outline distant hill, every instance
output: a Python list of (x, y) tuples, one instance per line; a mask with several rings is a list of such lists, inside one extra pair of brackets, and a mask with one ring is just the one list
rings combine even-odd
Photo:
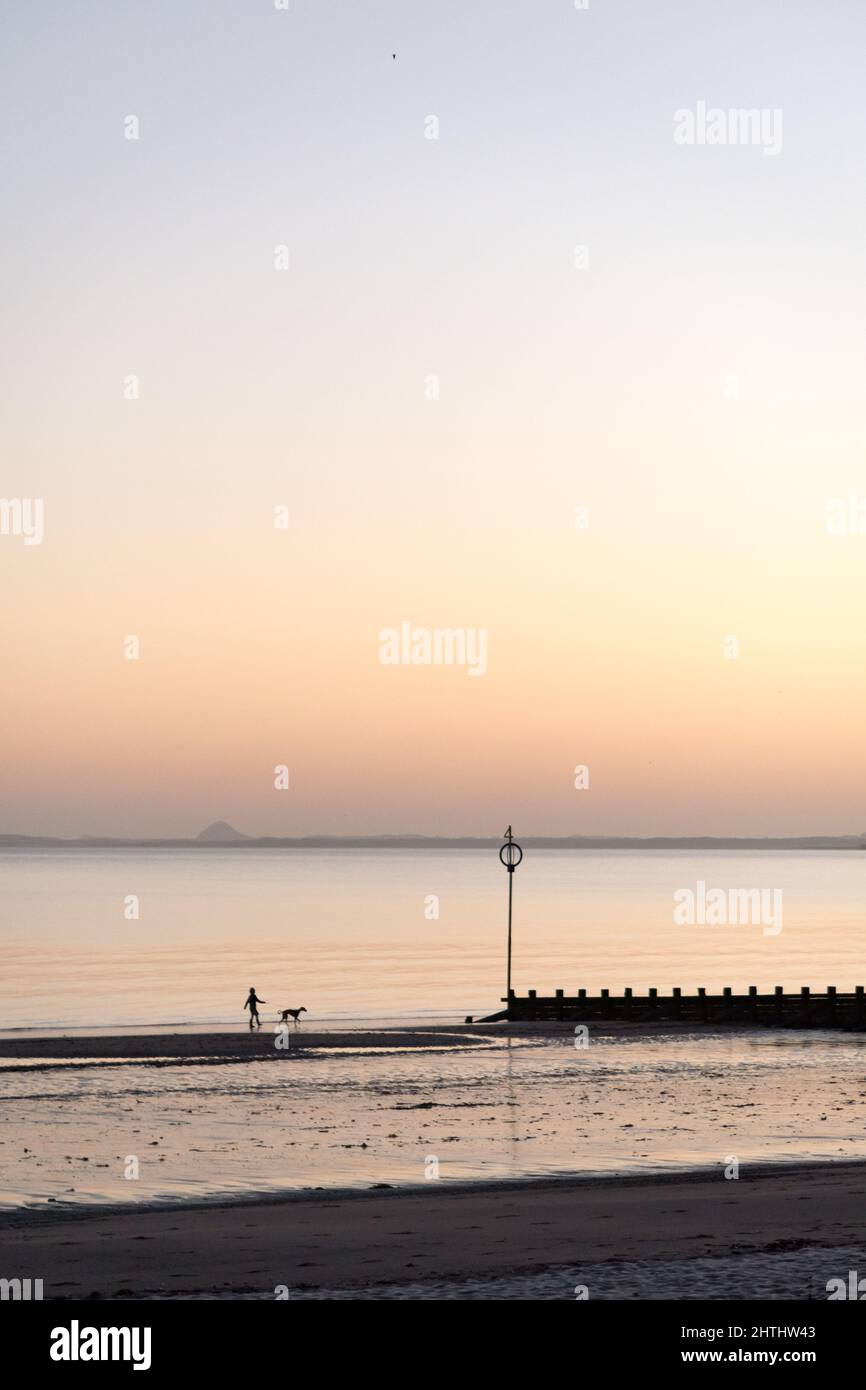
[(239, 832), (225, 821), (217, 821), (209, 825), (197, 835), (196, 841), (211, 843), (232, 843), (247, 840), (249, 837)]

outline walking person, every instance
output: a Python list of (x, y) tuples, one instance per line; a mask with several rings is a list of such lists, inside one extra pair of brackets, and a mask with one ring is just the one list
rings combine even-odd
[(255, 987), (250, 987), (250, 991), (244, 1006), (244, 1008), (250, 1010), (249, 1028), (253, 1030), (255, 1020), (255, 1026), (261, 1027), (258, 1011), (258, 1005), (268, 1002), (256, 995)]

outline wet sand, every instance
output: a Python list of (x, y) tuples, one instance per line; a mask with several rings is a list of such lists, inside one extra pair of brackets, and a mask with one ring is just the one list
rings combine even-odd
[[(194, 1061), (259, 1061), (324, 1050), (373, 1050), (406, 1049), (431, 1051), (493, 1046), (508, 1041), (574, 1040), (575, 1024), (546, 1021), (487, 1024), (483, 1023), (359, 1027), (346, 1024), (321, 1028), (287, 1025), (285, 1030), (270, 1020), (259, 1031), (222, 1026), (205, 1031), (191, 1028), (93, 1032), (75, 1030), (0, 1032), (0, 1070), (9, 1063), (47, 1061)], [(720, 1027), (667, 1020), (659, 1023), (601, 1020), (590, 1023), (593, 1039), (646, 1039), (711, 1035)], [(730, 1035), (767, 1034), (767, 1030), (740, 1025), (723, 1030)]]
[[(284, 1032), (274, 1022), (256, 1030), (85, 1034), (65, 1033), (0, 1037), (0, 1064), (19, 1061), (130, 1060), (256, 1061), (280, 1059), (288, 1054), (325, 1049), (438, 1049), (481, 1045), (505, 1034), (492, 1025), (485, 1027), (447, 1025), (382, 1029), (345, 1029), (314, 1030), (289, 1024)], [(514, 1036), (524, 1031), (515, 1029)]]
[(588, 1047), (576, 1049), (572, 1030), (542, 1024), (506, 1030), (452, 1025), (300, 1032), (282, 1052), (265, 1031), (180, 1029), (159, 1033), (0, 1038), (0, 1207), (62, 1208), (210, 1200), (217, 1202), (316, 1190), (403, 1188), (424, 1184), (433, 1158), (442, 1188), (460, 1183), (680, 1172), (717, 1167), (733, 1154), (745, 1165), (866, 1160), (866, 1038), (767, 1032), (621, 1028), (594, 1029)]
[[(0, 1216), (4, 1269), (45, 1279), (45, 1298), (187, 1297), (195, 1294), (271, 1296), (280, 1284), (291, 1291), (341, 1290), (350, 1296), (387, 1296), (388, 1283), (420, 1290), (453, 1281), (541, 1272), (572, 1281), (585, 1266), (590, 1293), (600, 1265), (607, 1271), (607, 1297), (661, 1296), (652, 1283), (657, 1262), (677, 1260), (703, 1280), (712, 1279), (712, 1257), (743, 1258), (740, 1298), (762, 1296), (750, 1287), (749, 1258), (815, 1249), (839, 1251), (840, 1275), (846, 1275), (851, 1251), (866, 1245), (866, 1163), (795, 1167), (742, 1169), (738, 1180), (725, 1180), (720, 1171), (663, 1177), (527, 1182), (444, 1189), (433, 1183), (411, 1190), (358, 1193), (300, 1194), (254, 1202), (187, 1204), (159, 1209), (118, 1210), (22, 1211)], [(634, 1269), (647, 1260), (644, 1292), (634, 1289)], [(817, 1296), (795, 1282), (787, 1296)], [(617, 1265), (630, 1282), (618, 1296)]]
[[(570, 1025), (435, 1025), (291, 1031), (289, 1050), (279, 1049), (272, 1029), (19, 1035), (0, 1037), (4, 1098), (0, 1129), (0, 1250), (6, 1277), (43, 1278), (46, 1298), (272, 1297), (279, 1285), (298, 1298), (572, 1298), (579, 1283), (599, 1298), (821, 1298), (827, 1279), (866, 1265), (865, 1041), (861, 1040), (618, 1025), (593, 1030), (591, 1046), (577, 1050)], [(723, 1177), (730, 1154), (740, 1155), (740, 1178)], [(133, 1184), (124, 1169), (131, 1154), (141, 1163)], [(434, 1154), (439, 1178), (422, 1181)]]

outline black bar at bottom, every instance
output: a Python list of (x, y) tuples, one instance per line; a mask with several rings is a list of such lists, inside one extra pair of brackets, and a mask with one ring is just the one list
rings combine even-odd
[[(277, 1375), (290, 1354), (295, 1371), (315, 1370), (316, 1333), (352, 1322), (352, 1313), (342, 1307), (320, 1326), (309, 1304), (292, 1306), (291, 1297), (281, 1300), (116, 1301), (109, 1304), (50, 1302), (0, 1304), (5, 1353), (35, 1372), (63, 1382), (71, 1376), (134, 1375), (133, 1383), (156, 1376), (162, 1384), (167, 1372), (195, 1372), (197, 1384), (212, 1375), (214, 1384), (225, 1385), (230, 1376), (246, 1377), (252, 1363)], [(578, 1284), (571, 1297), (554, 1301), (572, 1302), (565, 1327), (601, 1356), (614, 1355), (617, 1371), (663, 1372), (675, 1366), (700, 1372), (706, 1365), (808, 1366), (826, 1376), (856, 1364), (862, 1347), (863, 1316), (849, 1291), (844, 1299), (823, 1301), (613, 1301), (585, 1298)], [(425, 1343), (425, 1367), (446, 1370), (453, 1364), (453, 1347), (436, 1337)], [(127, 1360), (85, 1360), (92, 1349), (103, 1349), (102, 1329), (115, 1329), (104, 1341), (106, 1352), (131, 1350)], [(78, 1354), (78, 1360), (55, 1360), (54, 1353)], [(332, 1345), (327, 1355), (332, 1368), (339, 1364)], [(397, 1313), (396, 1331), (405, 1324)], [(134, 1372), (135, 1354), (142, 1370)], [(356, 1301), (389, 1301), (373, 1297)]]

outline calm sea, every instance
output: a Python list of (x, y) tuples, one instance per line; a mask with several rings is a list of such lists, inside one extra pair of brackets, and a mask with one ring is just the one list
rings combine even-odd
[[(251, 984), (273, 1009), (305, 1005), (312, 1020), (455, 1018), (496, 1010), (504, 988), (507, 875), (492, 851), (93, 850), (0, 850), (0, 931), (4, 964), (0, 987), (0, 1028), (243, 1022), (243, 1001)], [(529, 851), (515, 876), (514, 981), (517, 992), (634, 987), (798, 987), (866, 984), (866, 854), (857, 852)], [(709, 888), (782, 890), (782, 931), (770, 936), (759, 925), (681, 926), (673, 922), (673, 894), (702, 880)]]

